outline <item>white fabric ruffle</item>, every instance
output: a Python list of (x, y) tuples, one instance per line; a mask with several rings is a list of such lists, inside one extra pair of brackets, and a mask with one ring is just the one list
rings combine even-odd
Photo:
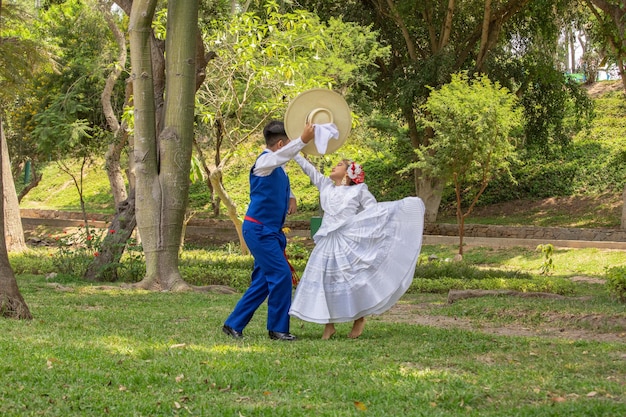
[[(323, 225), (327, 218), (322, 221), (322, 226), (314, 238), (316, 243), (295, 294), (290, 311), (291, 315), (306, 321), (324, 324), (350, 321), (373, 314), (380, 314), (392, 307), (410, 286), (421, 249), (424, 221), (424, 205), (421, 199), (413, 196), (398, 201), (375, 203), (360, 212), (333, 224)], [(346, 193), (345, 197), (349, 199), (354, 197)], [(357, 187), (346, 187), (354, 191)]]

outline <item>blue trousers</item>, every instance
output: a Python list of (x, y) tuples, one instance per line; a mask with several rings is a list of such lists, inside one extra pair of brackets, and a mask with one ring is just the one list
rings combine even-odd
[(261, 224), (244, 221), (242, 227), (243, 237), (254, 259), (254, 268), (252, 273), (250, 285), (225, 322), (227, 326), (241, 332), (250, 321), (258, 308), (267, 297), (268, 300), (267, 330), (289, 333), (289, 312), (292, 296), (292, 273), (284, 254), (287, 242), (283, 230), (275, 231)]

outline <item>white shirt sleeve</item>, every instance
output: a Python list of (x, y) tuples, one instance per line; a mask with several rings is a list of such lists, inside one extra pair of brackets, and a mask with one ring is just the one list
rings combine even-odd
[(252, 174), (263, 177), (270, 175), (276, 168), (281, 167), (299, 153), (301, 149), (307, 145), (299, 138), (291, 141), (285, 146), (275, 152), (268, 150), (261, 155), (257, 160)]
[(312, 183), (320, 190), (322, 184), (326, 178), (326, 177), (319, 172), (312, 164), (301, 155), (298, 155), (293, 158), (300, 166), (304, 173), (310, 178)]

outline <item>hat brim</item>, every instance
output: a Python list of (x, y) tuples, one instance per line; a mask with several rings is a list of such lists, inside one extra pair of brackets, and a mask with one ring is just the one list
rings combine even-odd
[[(331, 90), (320, 88), (316, 88), (301, 93), (290, 102), (285, 113), (284, 122), (286, 133), (291, 140), (300, 137), (303, 131), (308, 116), (313, 113), (313, 120), (309, 121), (314, 124), (330, 123), (329, 117), (332, 117), (332, 121), (337, 127), (339, 134), (339, 138), (329, 140), (325, 154), (329, 154), (334, 152), (344, 144), (350, 132), (352, 124), (351, 112), (349, 107), (343, 96)], [(317, 150), (314, 141), (310, 141), (302, 151), (308, 155), (321, 155)]]

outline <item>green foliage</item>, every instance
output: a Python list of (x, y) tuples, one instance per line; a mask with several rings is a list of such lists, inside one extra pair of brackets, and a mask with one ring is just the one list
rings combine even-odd
[(1, 5), (0, 22), (0, 103), (3, 108), (13, 102), (24, 86), (40, 71), (51, 68), (51, 64), (46, 54), (47, 40), (37, 38), (31, 29), (33, 17), (22, 5), (12, 2), (5, 2)]
[[(290, 99), (305, 90), (316, 87), (347, 91), (355, 85), (372, 86), (372, 78), (364, 69), (388, 54), (388, 48), (380, 45), (372, 29), (335, 19), (323, 22), (313, 13), (296, 9), (284, 8), (275, 1), (264, 2), (261, 10), (233, 14), (227, 21), (213, 21), (202, 34), (207, 49), (216, 54), (208, 63), (205, 81), (197, 94), (196, 115), (197, 145), (208, 168), (221, 171), (225, 189), (237, 207), (245, 208), (247, 201), (248, 170), (264, 144), (258, 133), (268, 119), (281, 119)], [(301, 209), (314, 210), (317, 205), (316, 193), (304, 193), (300, 205)], [(308, 180), (293, 177), (295, 185), (307, 188)], [(204, 188), (209, 195), (202, 199), (206, 208), (211, 200), (211, 190)]]
[(250, 256), (242, 256), (238, 245), (234, 244), (225, 244), (225, 245), (203, 249), (185, 249), (181, 255), (179, 267), (182, 276), (189, 284), (202, 286), (207, 285), (225, 285), (230, 286), (240, 292), (244, 292), (249, 285), (250, 281), (250, 276), (253, 266), (253, 258)]
[[(53, 56), (58, 68), (54, 71), (39, 72), (35, 78), (23, 88), (15, 98), (18, 104), (11, 113), (12, 126), (10, 147), (13, 157), (20, 161), (28, 159), (40, 162), (70, 154), (82, 156), (102, 152), (104, 146), (110, 139), (104, 132), (107, 127), (101, 104), (101, 95), (110, 63), (114, 58), (116, 45), (104, 20), (92, 3), (76, 0), (69, 0), (37, 11), (37, 18), (29, 29), (33, 36), (51, 46), (49, 52)], [(119, 108), (124, 99), (124, 82), (120, 79), (113, 97), (113, 106)]]
[(54, 240), (57, 248), (56, 252), (52, 257), (55, 268), (55, 272), (63, 274), (72, 274), (79, 277), (83, 276), (93, 258), (99, 256), (99, 252), (103, 237), (101, 230), (81, 228), (75, 233), (68, 233), (67, 231), (60, 235), (54, 236)]
[[(397, 124), (388, 118), (377, 114), (368, 116), (368, 130), (362, 133), (364, 137), (359, 143), (363, 160), (362, 164), (366, 173), (366, 182), (369, 188), (379, 201), (388, 201), (400, 199), (415, 193), (414, 170), (401, 170), (415, 160), (415, 155), (411, 144), (406, 135), (406, 131), (399, 128)], [(367, 154), (366, 149), (373, 149), (373, 154)]]
[(489, 181), (494, 174), (500, 172), (508, 172), (509, 161), (514, 156), (514, 148), (509, 135), (521, 122), (521, 111), (516, 106), (516, 99), (509, 91), (490, 81), (485, 75), (472, 79), (466, 73), (454, 74), (452, 81), (439, 89), (432, 92), (423, 108), (432, 119), (423, 118), (423, 124), (434, 129), (435, 135), (430, 144), (418, 149), (419, 162), (414, 165), (429, 175), (451, 182), (456, 177), (455, 181), (461, 184), (470, 184), (475, 181)]
[(541, 244), (537, 246), (536, 250), (541, 252), (543, 256), (542, 257), (543, 261), (540, 270), (541, 274), (547, 276), (551, 274), (555, 268), (554, 261), (553, 263), (554, 246), (551, 244)]
[(552, 61), (539, 67), (530, 66), (541, 73), (533, 76), (533, 82), (527, 85), (521, 99), (524, 110), (525, 126), (525, 144), (528, 149), (541, 153), (566, 145), (570, 142), (573, 135), (589, 124), (593, 114), (593, 106), (592, 102), (580, 85), (572, 80), (567, 80), (564, 75), (554, 67)]
[(614, 266), (616, 267), (606, 268), (606, 285), (610, 295), (614, 297), (620, 301), (626, 303), (626, 266)]
[[(594, 98), (595, 116), (589, 125), (576, 134), (570, 143), (565, 144), (552, 151), (538, 151), (530, 149), (518, 149), (519, 158), (510, 165), (511, 175), (498, 175), (492, 180), (481, 198), (479, 205), (487, 205), (519, 199), (534, 199), (580, 195), (598, 195), (608, 193), (620, 194), (626, 180), (626, 135), (625, 122), (626, 108), (622, 92), (613, 92)], [(444, 190), (442, 201), (443, 206), (451, 205), (456, 200), (452, 189)], [(607, 86), (615, 82), (599, 82)], [(470, 201), (465, 198), (464, 205)]]
[[(100, 256), (103, 242), (106, 231), (82, 227), (77, 230), (69, 233), (66, 231), (59, 235), (50, 236), (56, 250), (50, 253), (52, 268), (47, 272), (80, 278), (83, 277), (94, 258)], [(124, 254), (119, 263), (105, 264), (99, 274), (106, 275), (108, 271), (116, 270), (117, 279), (127, 282), (136, 282), (145, 276), (145, 260), (142, 247), (134, 238), (130, 238), (124, 245)], [(116, 232), (111, 229), (111, 233)]]

